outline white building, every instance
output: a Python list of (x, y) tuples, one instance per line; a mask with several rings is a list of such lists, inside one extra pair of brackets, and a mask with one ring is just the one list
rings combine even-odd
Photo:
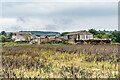
[(93, 34), (92, 34), (85, 30), (81, 31), (79, 31), (71, 32), (65, 35), (64, 38), (68, 39), (79, 40), (88, 40), (93, 39)]
[(13, 33), (12, 38), (13, 41), (14, 39), (14, 42), (23, 42), (30, 41), (31, 37), (31, 33), (19, 32), (15, 33)]

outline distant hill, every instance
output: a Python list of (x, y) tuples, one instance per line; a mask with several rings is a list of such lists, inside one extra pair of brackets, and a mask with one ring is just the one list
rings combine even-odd
[(46, 31), (18, 31), (21, 32), (29, 32), (33, 35), (60, 35), (60, 33), (58, 32)]

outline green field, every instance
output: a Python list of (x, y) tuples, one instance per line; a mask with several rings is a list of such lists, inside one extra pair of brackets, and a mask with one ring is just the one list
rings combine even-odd
[(3, 42), (5, 43), (0, 43), (0, 46), (14, 46), (27, 45), (34, 45), (36, 44), (25, 43), (21, 43), (9, 42)]

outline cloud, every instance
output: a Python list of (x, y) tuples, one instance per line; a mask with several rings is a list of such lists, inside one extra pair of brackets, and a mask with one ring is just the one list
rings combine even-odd
[(25, 29), (24, 28), (20, 26), (16, 25), (13, 25), (13, 26), (5, 28), (4, 30), (7, 31), (14, 31), (12, 32), (16, 31), (20, 31)]
[(4, 2), (3, 5), (3, 17), (1, 26), (5, 26), (2, 28), (0, 27), (0, 30), (12, 31), (27, 30), (40, 30), (57, 31), (61, 31), (61, 32), (65, 31), (69, 31), (87, 29), (93, 28), (98, 29), (117, 29), (117, 12), (118, 14), (117, 7), (117, 3), (111, 2), (110, 3), (102, 2), (98, 3), (98, 2), (82, 2), (75, 3), (77, 2), (72, 3), (62, 2), (57, 3), (55, 2), (50, 3), (46, 2), (19, 2), (21, 3), (15, 2)]
[(46, 25), (44, 29), (43, 27), (43, 30), (47, 30), (50, 31), (50, 30), (54, 31), (58, 29), (57, 25), (52, 25), (48, 24), (50, 25)]
[(117, 15), (117, 7), (118, 7), (116, 3), (101, 3), (95, 2), (91, 3), (87, 4), (89, 3), (64, 3), (66, 2), (60, 3), (29, 3), (31, 2), (24, 3), (20, 3), (12, 2), (14, 3), (10, 2), (11, 3), (7, 2), (9, 3), (3, 3), (3, 17), (43, 17), (45, 16), (49, 17), (60, 16), (82, 16), (86, 17), (93, 16), (112, 16)]
[(33, 0), (35, 1), (31, 0), (4, 0), (4, 2), (118, 2), (120, 0)]
[[(87, 17), (83, 18), (77, 17), (72, 18), (68, 17), (69, 18), (65, 17), (66, 18), (62, 17), (53, 18), (55, 17), (51, 18), (24, 18), (25, 22), (24, 20), (24, 23), (20, 21), (17, 20), (19, 20), (18, 18), (5, 20), (4, 20), (3, 24), (4, 22), (4, 28), (1, 29), (8, 31), (14, 31), (27, 30), (31, 30), (42, 31), (40, 30), (49, 31), (61, 31), (59, 32), (68, 31), (74, 31), (86, 29), (87, 30), (91, 28), (100, 29), (117, 29), (117, 17), (105, 17), (107, 18), (101, 17), (97, 17), (85, 18)], [(18, 26), (18, 30), (17, 28)], [(8, 22), (9, 21), (11, 22)]]
[(17, 19), (17, 23), (18, 22), (26, 23), (26, 20), (24, 18), (20, 17)]

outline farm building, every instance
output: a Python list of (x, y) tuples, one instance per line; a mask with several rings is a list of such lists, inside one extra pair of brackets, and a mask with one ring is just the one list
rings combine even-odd
[(77, 40), (86, 40), (93, 39), (93, 34), (92, 34), (87, 31), (83, 30), (84, 31), (79, 31), (71, 32), (65, 35), (64, 38), (68, 39)]
[(81, 30), (83, 31), (77, 31), (71, 32), (67, 34), (64, 36), (63, 37), (63, 38), (68, 40), (68, 42), (73, 43), (74, 43), (78, 40), (88, 40), (93, 39), (93, 34), (92, 34), (85, 30)]
[(35, 35), (31, 35), (31, 38), (32, 40), (35, 39), (39, 38)]
[(56, 36), (51, 36), (49, 37), (48, 38), (49, 42), (54, 43), (58, 43), (62, 42), (62, 39), (60, 37)]
[(13, 32), (12, 38), (14, 41), (15, 42), (23, 42), (30, 41), (31, 33), (18, 32), (14, 33)]
[(92, 34), (87, 31), (83, 30), (81, 31), (77, 31), (71, 32), (67, 34), (64, 36), (62, 37), (67, 40), (68, 40), (68, 42), (72, 43), (85, 44), (83, 43), (92, 44), (107, 44), (111, 43), (111, 40), (109, 39), (95, 39), (93, 38), (93, 34)]
[(37, 40), (41, 37), (37, 37), (36, 35), (31, 35), (31, 38), (30, 43), (35, 43), (39, 41)]
[(45, 35), (41, 35), (40, 38), (47, 38), (49, 36)]
[(48, 42), (48, 38), (38, 38), (38, 44), (44, 43)]
[(13, 33), (12, 38), (15, 42), (23, 42), (38, 43), (39, 44), (48, 42), (53, 43), (58, 43), (67, 42), (71, 43), (84, 44), (84, 43), (91, 44), (107, 44), (111, 43), (111, 40), (109, 39), (95, 39), (93, 38), (93, 34), (92, 34), (87, 31), (83, 30), (81, 31), (77, 31), (71, 32), (63, 36), (58, 36), (60, 37), (56, 36), (52, 36), (42, 35), (39, 37), (38, 37), (35, 35), (31, 35), (31, 33), (17, 32), (19, 33)]
[(39, 40), (38, 38), (38, 44), (49, 42), (52, 43), (58, 43), (63, 41), (58, 37), (56, 36), (51, 36), (47, 37), (49, 36), (44, 37), (42, 36), (43, 37), (40, 36)]
[(49, 36), (48, 38), (49, 40), (53, 40), (57, 37), (55, 36)]

